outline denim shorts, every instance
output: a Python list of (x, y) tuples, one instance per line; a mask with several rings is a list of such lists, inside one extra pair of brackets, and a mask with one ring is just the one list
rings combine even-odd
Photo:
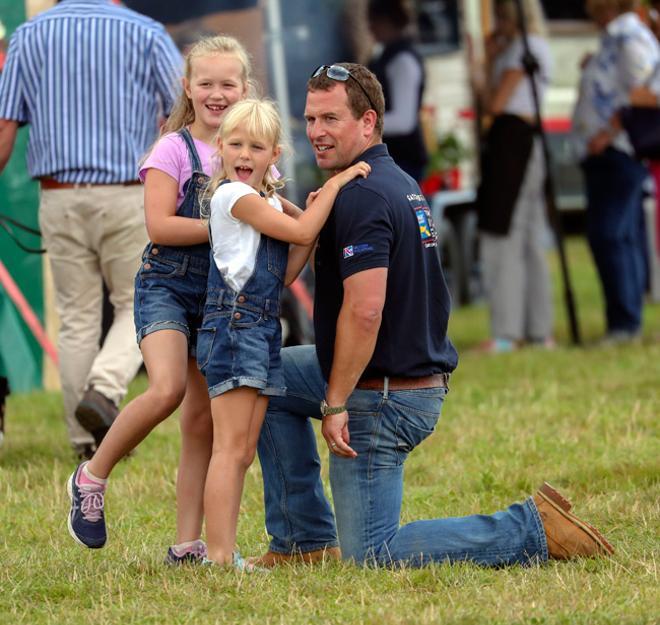
[(286, 392), (280, 354), (281, 342), (281, 329), (279, 317), (234, 304), (215, 306), (212, 301), (207, 303), (207, 313), (199, 330), (197, 346), (197, 360), (199, 369), (207, 379), (210, 399), (238, 387), (245, 386), (258, 389), (263, 396), (285, 396)]
[(197, 332), (202, 323), (208, 276), (209, 256), (193, 255), (178, 252), (172, 248), (149, 244), (143, 254), (142, 263), (135, 280), (134, 315), (138, 345), (146, 335), (160, 330), (171, 329), (183, 332), (188, 339), (190, 357), (196, 356)]

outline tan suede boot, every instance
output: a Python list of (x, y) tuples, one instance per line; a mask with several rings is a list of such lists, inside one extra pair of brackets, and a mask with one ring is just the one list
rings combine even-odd
[(533, 498), (542, 520), (547, 540), (548, 554), (551, 559), (570, 559), (576, 557), (594, 557), (614, 554), (614, 549), (597, 529), (570, 513), (571, 503), (547, 483), (543, 483)]
[(339, 547), (331, 547), (305, 552), (295, 552), (291, 554), (285, 554), (269, 551), (261, 557), (248, 558), (249, 563), (259, 567), (270, 568), (284, 564), (297, 564), (301, 563), (314, 564), (318, 564), (326, 561), (337, 560), (341, 560), (341, 553)]

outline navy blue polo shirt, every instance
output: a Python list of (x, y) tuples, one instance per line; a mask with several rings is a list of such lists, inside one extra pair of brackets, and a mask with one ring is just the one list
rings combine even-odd
[(368, 178), (358, 178), (343, 187), (338, 195), (329, 219), (321, 231), (315, 257), (316, 278), (314, 310), (317, 355), (325, 378), (329, 379), (333, 356), (337, 321), (344, 295), (343, 280), (358, 272), (381, 267), (388, 268), (386, 299), (382, 315), (382, 321), (373, 355), (364, 372), (363, 378), (386, 376), (420, 377), (454, 370), (458, 360), (457, 352), (447, 336), (450, 298), (437, 253), (438, 240), (428, 205), (416, 182), (395, 164), (383, 143), (368, 149), (356, 159), (368, 162), (372, 169)]

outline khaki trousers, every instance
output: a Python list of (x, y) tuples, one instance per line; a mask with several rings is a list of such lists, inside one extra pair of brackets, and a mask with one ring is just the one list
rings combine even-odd
[[(53, 275), (56, 308), (61, 322), (58, 338), (59, 367), (68, 436), (75, 449), (94, 440), (75, 420), (75, 410), (85, 390), (91, 386), (119, 405), (126, 393), (128, 384), (135, 375), (141, 363), (141, 355), (136, 343), (133, 316), (134, 280), (147, 239), (144, 221), (142, 186), (106, 185), (68, 189), (42, 190), (39, 217), (44, 246), (47, 251)], [(114, 320), (101, 350), (99, 345), (101, 332), (103, 280), (108, 287), (114, 312)]]

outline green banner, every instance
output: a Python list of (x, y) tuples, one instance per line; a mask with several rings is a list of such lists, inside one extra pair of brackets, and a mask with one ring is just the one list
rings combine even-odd
[[(42, 350), (16, 311), (8, 312), (13, 305), (4, 292), (0, 290), (0, 357), (4, 361), (0, 366), (8, 372), (10, 381), (15, 380), (14, 390), (27, 390), (40, 387), (42, 382)], [(38, 185), (28, 176), (25, 155), (29, 128), (21, 128), (19, 132), (11, 159), (0, 176), (0, 214), (10, 217), (32, 228), (38, 228)], [(44, 322), (44, 309), (42, 259), (41, 255), (24, 252), (4, 229), (0, 229), (0, 258), (38, 317)], [(5, 36), (6, 42), (15, 29), (26, 19), (24, 3), (13, 0), (0, 0), (0, 19), (6, 31)], [(30, 249), (41, 247), (40, 239), (11, 226), (15, 236)]]

